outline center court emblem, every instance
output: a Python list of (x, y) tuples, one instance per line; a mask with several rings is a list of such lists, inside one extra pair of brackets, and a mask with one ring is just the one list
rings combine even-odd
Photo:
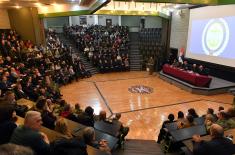
[(223, 53), (228, 43), (229, 39), (229, 29), (228, 24), (224, 19), (220, 18), (218, 19), (211, 19), (206, 25), (203, 31), (202, 40), (202, 46), (204, 51), (206, 55), (217, 56), (218, 56)]
[(153, 93), (153, 88), (147, 86), (141, 85), (137, 85), (135, 86), (130, 86), (132, 87), (128, 88), (128, 91), (132, 93), (147, 94)]

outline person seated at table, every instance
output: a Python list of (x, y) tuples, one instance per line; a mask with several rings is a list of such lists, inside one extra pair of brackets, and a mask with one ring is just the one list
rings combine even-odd
[(213, 123), (215, 123), (215, 120), (213, 115), (211, 114), (207, 114), (206, 116), (205, 114), (205, 119), (204, 123), (206, 127), (208, 134), (210, 132), (210, 128)]
[(185, 123), (181, 122), (181, 124), (177, 127), (180, 128), (186, 128), (190, 127), (195, 126), (194, 117), (190, 115), (189, 114), (186, 118), (186, 122)]
[(186, 71), (191, 69), (191, 68), (187, 61), (184, 61), (182, 67), (182, 69), (186, 70)]
[(10, 105), (5, 101), (4, 100), (0, 100), (0, 145), (9, 142), (12, 134), (14, 130), (17, 126), (15, 123), (16, 118), (14, 108), (14, 106)]
[(228, 114), (226, 112), (222, 111), (220, 112), (219, 112), (217, 116), (218, 117), (218, 121), (217, 119), (216, 124), (218, 124), (224, 128), (224, 130), (226, 130), (230, 129), (235, 128), (235, 121), (233, 119), (229, 118)]
[(14, 91), (15, 95), (17, 100), (22, 98), (29, 99), (29, 98), (26, 93), (22, 90), (22, 87), (20, 83), (17, 83), (15, 88)]
[(212, 108), (208, 108), (207, 110), (207, 114), (202, 116), (203, 117), (204, 117), (209, 114), (212, 115), (213, 119), (213, 122), (217, 121), (217, 119), (218, 119), (216, 114), (214, 114), (214, 110)]
[(70, 104), (66, 104), (63, 108), (63, 109), (60, 114), (60, 116), (61, 116), (73, 121), (78, 122), (78, 119), (76, 114), (72, 112), (74, 111), (73, 110)]
[(23, 126), (18, 126), (14, 131), (11, 137), (10, 142), (16, 144), (30, 147), (33, 151), (39, 155), (45, 155), (49, 154), (50, 150), (49, 140), (46, 134), (39, 131), (41, 127), (42, 123), (42, 120), (40, 112), (34, 111), (28, 111), (25, 117)]
[(177, 124), (178, 129), (179, 128), (182, 128), (182, 124), (185, 124), (186, 120), (187, 121), (184, 116), (184, 113), (181, 111), (179, 111), (178, 114), (178, 119), (176, 120)]
[(75, 106), (74, 112), (75, 114), (79, 114), (83, 112), (83, 110), (81, 108), (79, 103), (76, 103)]
[(197, 73), (198, 70), (197, 65), (198, 64), (193, 64), (191, 70), (195, 73)]
[(235, 117), (235, 109), (233, 107), (229, 107), (231, 108), (228, 108), (226, 112), (228, 116), (228, 117), (233, 118), (231, 117)]
[(174, 120), (175, 118), (173, 114), (169, 114), (168, 116), (168, 120), (165, 120), (162, 125), (162, 129), (161, 127), (158, 137), (157, 143), (160, 143), (163, 139), (163, 138), (166, 133), (165, 129), (163, 129), (167, 127), (164, 125), (175, 122)]
[(124, 138), (122, 139), (123, 141), (125, 137), (128, 133), (130, 129), (128, 128), (130, 127), (124, 126), (122, 122), (120, 122), (121, 114), (122, 113), (117, 113), (113, 119), (112, 118), (112, 123), (115, 124), (119, 124), (120, 126), (120, 137), (118, 138)]
[(106, 116), (106, 111), (102, 110), (101, 110), (99, 114), (95, 119), (98, 121), (108, 122), (106, 123), (110, 122), (109, 121)]
[(88, 155), (87, 148), (86, 140), (87, 141), (91, 141), (86, 137), (90, 138), (84, 134), (86, 133), (80, 132), (83, 134), (80, 136), (78, 136), (74, 138), (60, 138), (56, 140), (50, 144), (51, 148), (51, 155)]
[(111, 150), (108, 145), (108, 141), (103, 139), (99, 141), (99, 142), (95, 140), (95, 132), (94, 128), (90, 127), (85, 127), (87, 128), (83, 129), (83, 133), (82, 137), (79, 138), (82, 139), (83, 139), (87, 145), (89, 145), (101, 150), (109, 154), (111, 154)]
[(224, 107), (223, 106), (219, 106), (218, 110), (219, 112), (224, 110)]
[(201, 64), (198, 69), (197, 73), (201, 75), (208, 75), (209, 73), (208, 69), (204, 68), (203, 64), (202, 66)]
[(175, 58), (172, 64), (173, 67), (179, 67), (179, 63)]
[(190, 108), (189, 110), (188, 108), (188, 115), (190, 115), (194, 118), (198, 118), (199, 117), (194, 108)]
[(50, 110), (47, 104), (47, 102), (45, 98), (38, 100), (36, 104), (36, 108), (33, 110), (35, 110), (41, 113), (41, 114), (43, 125), (44, 126), (48, 128), (53, 129), (55, 128), (55, 122), (57, 118), (56, 118)]
[(210, 134), (211, 140), (209, 141), (204, 141), (199, 135), (195, 135), (191, 138), (193, 138), (193, 154), (196, 155), (231, 155), (235, 153), (235, 148), (232, 141), (225, 137), (224, 136), (224, 128), (217, 124), (213, 124), (210, 129)]
[(78, 122), (84, 125), (94, 127), (94, 121), (95, 123), (94, 118), (94, 109), (92, 107), (88, 106), (89, 107), (86, 107), (84, 112), (80, 114), (78, 114), (77, 119), (78, 117)]
[(0, 151), (2, 155), (35, 155), (35, 154), (32, 149), (28, 148), (30, 147), (25, 147), (23, 146), (10, 143), (2, 145), (0, 145)]
[(63, 138), (65, 138), (69, 139), (73, 137), (68, 127), (67, 121), (62, 117), (60, 117), (55, 123), (55, 129), (54, 130), (62, 134), (63, 134)]

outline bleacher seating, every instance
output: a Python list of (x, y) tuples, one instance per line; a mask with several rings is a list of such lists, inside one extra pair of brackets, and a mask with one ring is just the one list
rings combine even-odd
[(79, 51), (83, 53), (87, 58), (87, 60), (91, 62), (94, 66), (99, 68), (100, 72), (105, 73), (103, 72), (120, 71), (124, 71), (129, 70), (129, 48), (128, 44), (129, 40), (128, 33), (128, 27), (122, 26), (117, 26), (107, 27), (99, 25), (93, 25), (84, 27), (77, 25), (76, 26), (64, 27), (64, 32), (66, 36), (75, 41), (76, 44)]

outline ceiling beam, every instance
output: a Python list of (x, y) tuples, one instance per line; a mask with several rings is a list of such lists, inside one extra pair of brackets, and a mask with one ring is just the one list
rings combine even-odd
[[(144, 2), (159, 3), (176, 3), (180, 4), (185, 3), (190, 4), (194, 4), (199, 5), (197, 4), (210, 5), (214, 5), (229, 4), (235, 4), (235, 0), (134, 0), (136, 2)], [(129, 2), (134, 1), (132, 0), (113, 0), (116, 1), (131, 1)]]

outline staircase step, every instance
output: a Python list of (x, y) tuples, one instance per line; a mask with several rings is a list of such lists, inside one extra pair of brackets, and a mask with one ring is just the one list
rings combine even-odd
[(70, 46), (72, 47), (73, 51), (74, 58), (76, 56), (78, 56), (79, 57), (81, 61), (84, 65), (86, 69), (86, 70), (90, 71), (92, 75), (99, 73), (98, 71), (99, 70), (92, 66), (93, 65), (89, 62), (88, 62), (86, 57), (81, 54), (83, 53), (79, 52), (79, 51), (76, 47), (75, 43), (71, 40), (63, 35), (64, 34), (62, 34), (57, 35), (61, 38), (60, 39), (65, 45)]

